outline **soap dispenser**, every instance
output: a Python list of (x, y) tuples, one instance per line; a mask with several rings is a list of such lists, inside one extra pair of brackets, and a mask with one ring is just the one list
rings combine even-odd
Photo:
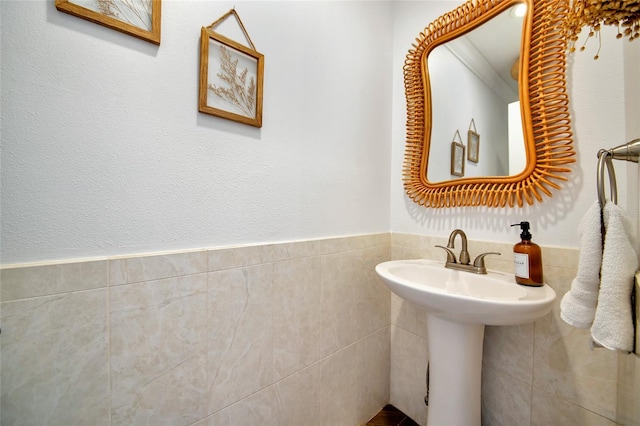
[(543, 286), (543, 273), (541, 249), (539, 246), (531, 241), (533, 235), (529, 232), (530, 224), (526, 220), (510, 226), (520, 226), (521, 230), (521, 241), (514, 246), (514, 265), (516, 281), (518, 284), (530, 286)]

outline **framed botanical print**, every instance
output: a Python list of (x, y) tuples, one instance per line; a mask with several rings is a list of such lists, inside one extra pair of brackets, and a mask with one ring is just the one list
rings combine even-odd
[(264, 56), (255, 50), (241, 44), (215, 32), (210, 27), (203, 27), (201, 32), (199, 97), (199, 111), (208, 114), (247, 124), (258, 127), (262, 127), (262, 104), (263, 90)]
[(465, 164), (465, 146), (461, 143), (453, 141), (451, 145), (451, 173), (452, 175), (461, 177), (464, 176)]
[(160, 44), (161, 11), (161, 0), (55, 0), (55, 5), (58, 10), (107, 27), (158, 45)]
[(467, 150), (468, 160), (477, 164), (479, 160), (479, 151), (480, 135), (476, 132), (472, 130), (468, 130), (468, 135)]

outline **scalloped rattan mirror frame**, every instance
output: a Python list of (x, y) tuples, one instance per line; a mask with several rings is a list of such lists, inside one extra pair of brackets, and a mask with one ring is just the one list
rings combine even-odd
[[(567, 40), (561, 35), (562, 23), (568, 11), (568, 0), (471, 0), (443, 15), (423, 30), (407, 55), (404, 66), (405, 91), (407, 106), (407, 134), (403, 172), (404, 187), (407, 194), (413, 201), (426, 207), (485, 206), (492, 207), (523, 206), (525, 201), (530, 205), (536, 200), (543, 201), (541, 193), (552, 196), (550, 188), (561, 189), (554, 180), (568, 181), (562, 174), (572, 171), (566, 165), (575, 162), (565, 77)], [(480, 25), (517, 3), (527, 3), (521, 47), (520, 69), (528, 72), (519, 72), (519, 92), (527, 161), (526, 169), (517, 175), (502, 177), (463, 178), (435, 183), (428, 181), (427, 174), (431, 128), (431, 97), (426, 56), (436, 47)]]

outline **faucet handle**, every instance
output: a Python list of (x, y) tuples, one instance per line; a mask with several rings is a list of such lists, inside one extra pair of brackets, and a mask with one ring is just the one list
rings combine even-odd
[(488, 255), (501, 255), (501, 253), (497, 252), (488, 252), (480, 254), (476, 257), (474, 261), (473, 266), (484, 273), (486, 273), (486, 268), (484, 258)]
[(447, 252), (447, 263), (457, 263), (455, 255), (453, 251), (446, 247), (439, 245), (434, 246), (440, 248)]

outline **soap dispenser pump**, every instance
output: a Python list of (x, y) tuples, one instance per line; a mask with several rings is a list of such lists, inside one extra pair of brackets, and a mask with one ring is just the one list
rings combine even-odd
[(514, 245), (514, 265), (516, 281), (518, 284), (530, 286), (543, 286), (543, 273), (541, 249), (539, 246), (531, 241), (532, 236), (529, 231), (530, 227), (530, 223), (525, 221), (510, 226), (520, 226), (521, 230), (521, 241)]

